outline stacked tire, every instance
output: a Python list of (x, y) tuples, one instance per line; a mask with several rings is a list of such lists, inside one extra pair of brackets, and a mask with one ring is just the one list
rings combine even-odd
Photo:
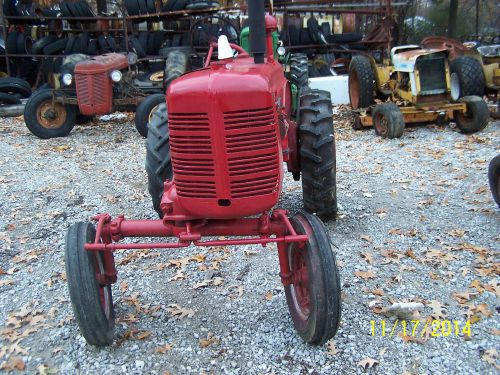
[(0, 105), (12, 105), (21, 104), (21, 99), (29, 98), (32, 92), (29, 83), (22, 79), (18, 78), (10, 77), (5, 78), (0, 78)]

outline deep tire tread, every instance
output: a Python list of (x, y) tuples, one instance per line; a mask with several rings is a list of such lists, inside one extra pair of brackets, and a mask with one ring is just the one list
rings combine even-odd
[(300, 149), (302, 182), (304, 207), (308, 212), (317, 214), (322, 219), (326, 220), (334, 217), (337, 212), (336, 179), (336, 155), (331, 103), (328, 92), (317, 90), (306, 89), (300, 97)]
[(148, 190), (151, 196), (153, 207), (161, 219), (163, 217), (163, 213), (160, 208), (161, 199), (163, 194), (165, 179), (172, 179), (172, 170), (169, 140), (168, 117), (166, 104), (160, 104), (157, 111), (153, 115), (151, 122), (148, 125), (148, 132), (146, 144), (146, 162), (145, 166), (148, 177)]

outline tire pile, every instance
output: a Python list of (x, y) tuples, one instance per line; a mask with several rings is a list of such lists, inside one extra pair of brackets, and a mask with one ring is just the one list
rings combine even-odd
[(297, 45), (328, 44), (348, 44), (351, 48), (355, 46), (358, 50), (360, 46), (359, 43), (363, 37), (362, 33), (355, 32), (338, 34), (332, 33), (332, 29), (329, 22), (324, 22), (320, 25), (314, 17), (310, 17), (307, 22), (307, 27), (303, 27), (301, 28), (296, 25), (292, 24), (288, 26), (288, 29), (281, 32), (280, 38), (286, 45), (297, 46)]
[(0, 105), (12, 105), (21, 104), (21, 99), (29, 98), (32, 93), (30, 84), (23, 79), (10, 77), (0, 78)]
[(159, 11), (164, 12), (178, 11), (186, 9), (189, 10), (200, 10), (212, 8), (218, 8), (220, 5), (218, 1), (198, 0), (167, 0), (157, 9), (155, 0), (124, 0), (124, 6), (129, 16), (136, 16), (153, 14)]

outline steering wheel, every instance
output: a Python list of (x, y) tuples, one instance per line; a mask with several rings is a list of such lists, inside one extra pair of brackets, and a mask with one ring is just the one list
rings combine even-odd
[[(216, 42), (221, 35), (226, 35), (230, 43), (239, 43), (239, 33), (237, 29), (229, 19), (218, 16), (207, 16), (199, 19), (192, 24), (189, 33), (189, 38), (191, 47), (198, 46), (209, 46), (211, 42)], [(213, 20), (217, 20), (216, 24)]]
[[(213, 52), (218, 46), (218, 42), (210, 42), (210, 47), (205, 60), (204, 67), (204, 68), (208, 67), (212, 58)], [(242, 47), (238, 45), (233, 43), (229, 43), (230, 47), (234, 50), (238, 52), (238, 53), (237, 57), (241, 57), (241, 58), (245, 57), (249, 57), (249, 55)]]

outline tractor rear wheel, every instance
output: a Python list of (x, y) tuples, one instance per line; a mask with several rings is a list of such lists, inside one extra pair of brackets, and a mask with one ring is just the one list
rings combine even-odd
[(498, 206), (500, 207), (500, 154), (492, 159), (489, 165), (488, 175), (490, 187), (493, 197)]
[(386, 102), (375, 106), (372, 113), (373, 124), (376, 134), (384, 138), (399, 138), (403, 135), (405, 124), (403, 114), (397, 105), (391, 102)]
[(153, 112), (151, 120), (148, 124), (148, 131), (146, 145), (146, 161), (145, 165), (148, 178), (148, 190), (151, 196), (153, 207), (161, 219), (163, 217), (163, 213), (160, 208), (160, 204), (164, 189), (164, 183), (166, 179), (172, 179), (172, 169), (169, 140), (168, 116), (166, 103), (161, 103), (158, 107), (157, 111)]
[(307, 343), (319, 345), (323, 344), (333, 337), (337, 332), (341, 316), (341, 287), (339, 274), (336, 264), (335, 256), (330, 244), (330, 239), (322, 222), (316, 216), (303, 212), (298, 212), (291, 220), (292, 226), (298, 234), (308, 234), (308, 240), (302, 248), (296, 243), (290, 244), (287, 251), (289, 265), (292, 276), (292, 284), (285, 287), (285, 295), (294, 326), (299, 334)]
[(295, 85), (298, 92), (303, 87), (308, 86), (308, 81), (309, 77), (308, 72), (308, 62), (307, 55), (301, 53), (291, 54), (289, 61), (290, 69), (289, 75), (289, 79), (290, 83)]
[(374, 102), (374, 88), (375, 90), (374, 81), (375, 79), (370, 60), (365, 56), (358, 55), (353, 57), (349, 65), (348, 81), (350, 104), (353, 109), (364, 108), (371, 106)]
[(485, 91), (485, 86), (486, 86), (483, 68), (480, 62), (474, 58), (469, 56), (460, 56), (450, 63), (451, 82), (452, 88), (451, 92), (453, 101), (466, 96), (476, 95), (482, 97)]
[(467, 134), (474, 133), (483, 130), (487, 126), (489, 119), (489, 111), (486, 102), (481, 98), (477, 96), (465, 96), (458, 101), (461, 102), (466, 103), (466, 112), (456, 111), (454, 113), (454, 118), (457, 125), (461, 132)]
[(327, 220), (335, 216), (337, 212), (336, 177), (336, 152), (331, 100), (329, 92), (305, 88), (301, 93), (299, 115), (300, 124), (299, 131), (300, 156), (304, 209), (309, 212), (316, 214), (323, 220)]
[(140, 135), (146, 138), (148, 134), (148, 123), (150, 123), (153, 117), (153, 113), (157, 111), (161, 103), (165, 103), (165, 94), (154, 94), (149, 96), (140, 103), (137, 107), (135, 117), (135, 126)]
[(37, 137), (45, 139), (68, 136), (75, 124), (77, 110), (76, 106), (61, 103), (53, 101), (52, 89), (37, 90), (27, 101), (24, 111), (24, 117), (25, 123), (29, 130)]
[(82, 335), (89, 344), (99, 346), (107, 346), (113, 344), (115, 317), (110, 284), (103, 284), (100, 280), (104, 279), (105, 272), (103, 252), (91, 252), (84, 249), (84, 244), (94, 242), (96, 232), (94, 226), (90, 223), (79, 222), (72, 225), (68, 230), (65, 241), (65, 254), (66, 272), (70, 297), (74, 314)]

